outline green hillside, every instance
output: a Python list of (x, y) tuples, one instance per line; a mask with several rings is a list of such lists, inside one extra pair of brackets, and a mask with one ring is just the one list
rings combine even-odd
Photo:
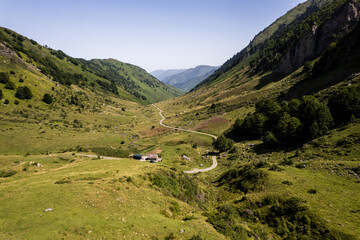
[(135, 101), (146, 104), (168, 99), (183, 94), (180, 90), (162, 83), (142, 69), (133, 65), (124, 63), (113, 59), (103, 60), (94, 59), (89, 61), (82, 59), (76, 59), (69, 56), (60, 50), (54, 50), (48, 47), (42, 46), (35, 41), (27, 38), (8, 29), (0, 28), (0, 40), (2, 43), (2, 52), (1, 57), (8, 60), (9, 64), (0, 66), (2, 70), (8, 72), (13, 69), (17, 69), (25, 74), (30, 75), (35, 74), (42, 78), (66, 86), (75, 85), (83, 89), (88, 89), (94, 92), (100, 90), (128, 100)]

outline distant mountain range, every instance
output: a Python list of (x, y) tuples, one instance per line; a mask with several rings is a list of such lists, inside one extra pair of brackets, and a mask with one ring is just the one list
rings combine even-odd
[(161, 70), (157, 70), (150, 73), (152, 75), (163, 82), (176, 87), (185, 91), (189, 91), (195, 86), (201, 82), (215, 72), (219, 67), (216, 67), (204, 65), (201, 65), (194, 68), (186, 69), (179, 69)]

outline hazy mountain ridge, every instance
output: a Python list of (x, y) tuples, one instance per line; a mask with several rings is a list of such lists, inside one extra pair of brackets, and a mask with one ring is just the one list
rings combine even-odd
[(189, 91), (191, 89), (196, 85), (209, 76), (217, 69), (220, 67), (216, 67), (204, 65), (200, 65), (193, 68), (182, 70), (183, 69), (175, 70), (158, 70), (151, 73), (155, 76), (157, 75), (161, 78), (157, 78), (165, 83), (174, 86), (185, 91)]
[(163, 81), (164, 81), (164, 79), (168, 77), (173, 75), (178, 74), (185, 71), (186, 70), (188, 69), (171, 69), (167, 70), (156, 70), (149, 73), (158, 79), (158, 80)]

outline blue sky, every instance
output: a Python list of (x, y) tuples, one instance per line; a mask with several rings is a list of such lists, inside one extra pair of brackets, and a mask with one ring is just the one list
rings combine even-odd
[(203, 64), (208, 65), (220, 65), (247, 45), (255, 35), (289, 10), (305, 0), (188, 0), (69, 0), (54, 1), (49, 0), (0, 0), (0, 26), (6, 27), (35, 40), (54, 49), (60, 49), (71, 56), (84, 59), (101, 58), (113, 58), (140, 66), (149, 71), (160, 69), (188, 68)]

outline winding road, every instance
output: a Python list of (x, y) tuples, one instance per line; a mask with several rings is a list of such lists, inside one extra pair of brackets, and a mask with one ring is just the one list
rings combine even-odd
[[(158, 107), (156, 105), (152, 104), (154, 107), (158, 109), (159, 113), (159, 114), (162, 118), (162, 120), (160, 120), (160, 125), (167, 128), (176, 130), (189, 132), (197, 134), (205, 135), (214, 138), (216, 141), (217, 137), (217, 136), (211, 134), (190, 130), (179, 128), (168, 126), (162, 123), (164, 122), (165, 118), (162, 113), (162, 110)], [(203, 169), (198, 169), (196, 168), (188, 171), (184, 171), (184, 173), (190, 174), (194, 173), (205, 172), (215, 169), (217, 166), (217, 160), (216, 155), (212, 155), (212, 157), (213, 163), (211, 167)]]

